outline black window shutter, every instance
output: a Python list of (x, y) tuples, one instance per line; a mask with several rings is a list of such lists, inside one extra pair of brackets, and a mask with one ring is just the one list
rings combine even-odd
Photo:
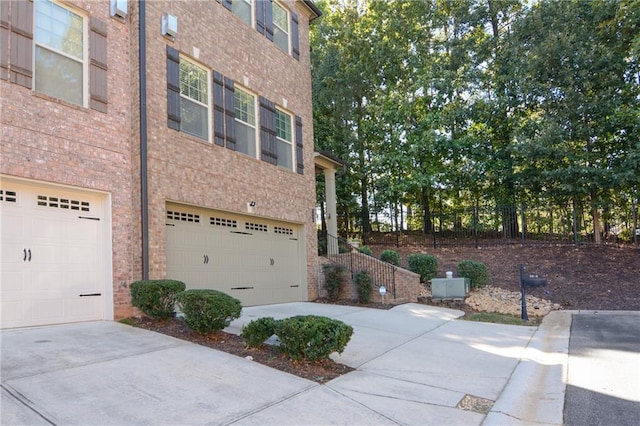
[(264, 14), (265, 36), (271, 41), (273, 41), (274, 36), (273, 11), (272, 0), (265, 0), (264, 10)]
[(90, 72), (89, 76), (90, 98), (90, 108), (106, 113), (107, 111), (107, 27), (106, 23), (94, 18), (90, 18)]
[(291, 19), (292, 23), (291, 27), (292, 49), (292, 54), (293, 58), (299, 60), (300, 56), (299, 40), (298, 19), (297, 14), (291, 13)]
[(179, 63), (180, 59), (178, 50), (177, 50), (172, 47), (167, 45), (166, 52), (167, 50), (167, 101), (168, 127), (175, 130), (180, 130), (180, 98)]
[[(229, 10), (231, 10), (232, 6), (232, 0), (222, 0), (222, 3), (225, 8)], [(242, 1), (240, 0), (235, 0), (238, 1)], [(219, 1), (221, 0), (217, 0)]]
[(225, 107), (225, 125), (226, 147), (235, 150), (236, 148), (235, 121), (235, 108), (234, 85), (234, 81), (226, 77), (224, 79)]
[(301, 117), (297, 116), (295, 118), (295, 122), (296, 130), (295, 128), (296, 150), (296, 159), (297, 173), (303, 174), (304, 170), (303, 147), (302, 125), (302, 121)]
[(265, 23), (264, 19), (265, 11), (265, 0), (256, 0), (255, 3), (256, 30), (261, 34), (265, 35)]
[(260, 130), (261, 152), (261, 159), (266, 162), (276, 165), (277, 163), (277, 147), (276, 136), (275, 113), (275, 104), (260, 95), (259, 101), (260, 103)]
[(214, 113), (214, 141), (216, 145), (225, 146), (225, 127), (224, 94), (224, 79), (222, 74), (214, 70), (213, 75), (213, 91)]
[(33, 63), (32, 65), (33, 57), (33, 1), (12, 1), (10, 4), (11, 27), (10, 42), (11, 47), (9, 77), (10, 82), (32, 89)]

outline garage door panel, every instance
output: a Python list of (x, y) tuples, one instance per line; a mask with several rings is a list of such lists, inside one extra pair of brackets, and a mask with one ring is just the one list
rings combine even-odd
[[(2, 287), (1, 292), (2, 328), (30, 326), (62, 323), (80, 320), (104, 319), (104, 295), (93, 301), (80, 301), (79, 293), (103, 294), (105, 281), (105, 263), (101, 257), (104, 252), (103, 227), (100, 216), (102, 202), (99, 196), (78, 193), (72, 198), (55, 194), (69, 194), (70, 192), (31, 186), (27, 184), (12, 184), (17, 195), (14, 203), (1, 203), (0, 208), (2, 227)], [(80, 215), (91, 216), (94, 220), (78, 219)]]
[[(222, 291), (239, 299), (246, 306), (261, 304), (305, 300), (300, 288), (301, 281), (299, 244), (294, 225), (258, 218), (180, 206), (168, 205), (167, 210), (172, 212), (167, 219), (172, 226), (167, 226), (167, 276), (184, 281), (188, 288), (210, 288)], [(197, 214), (201, 220), (199, 224), (184, 224), (181, 219), (187, 214)], [(186, 225), (192, 226), (197, 236), (187, 230)], [(205, 264), (201, 264), (203, 253), (209, 259)], [(198, 246), (200, 250), (193, 250), (193, 246)], [(194, 261), (200, 255), (200, 263)]]

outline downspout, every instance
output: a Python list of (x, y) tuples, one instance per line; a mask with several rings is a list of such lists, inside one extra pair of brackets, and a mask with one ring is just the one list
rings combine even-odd
[(146, 37), (145, 0), (139, 0), (139, 7), (139, 100), (140, 136), (140, 180), (141, 190), (140, 194), (141, 198), (141, 243), (142, 265), (142, 280), (149, 280), (149, 245), (148, 212), (148, 186), (147, 163), (147, 111), (146, 88)]

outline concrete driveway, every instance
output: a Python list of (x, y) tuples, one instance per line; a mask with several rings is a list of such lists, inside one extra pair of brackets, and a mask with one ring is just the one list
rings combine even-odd
[(108, 425), (160, 424), (252, 424), (261, 425), (372, 424), (441, 425), (520, 424), (529, 423), (562, 424), (570, 314), (559, 312), (549, 314), (539, 328), (478, 323), (456, 320), (462, 312), (416, 304), (401, 305), (389, 311), (312, 303), (293, 303), (244, 308), (242, 317), (226, 330), (235, 334), (250, 320), (265, 316), (280, 318), (302, 314), (317, 314), (339, 319), (354, 327), (354, 336), (342, 355), (335, 354), (335, 360), (358, 369), (323, 385), (281, 372), (251, 361), (156, 333), (111, 322), (96, 322), (2, 331), (2, 424)]

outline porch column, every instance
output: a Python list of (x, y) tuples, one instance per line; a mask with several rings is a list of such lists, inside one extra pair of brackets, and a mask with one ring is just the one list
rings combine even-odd
[[(327, 231), (330, 236), (334, 237), (338, 237), (337, 216), (336, 182), (335, 180), (336, 172), (335, 168), (331, 167), (323, 170), (325, 181), (326, 218), (327, 226)], [(327, 243), (327, 251), (329, 256), (338, 254), (338, 243), (336, 239), (329, 237)]]

